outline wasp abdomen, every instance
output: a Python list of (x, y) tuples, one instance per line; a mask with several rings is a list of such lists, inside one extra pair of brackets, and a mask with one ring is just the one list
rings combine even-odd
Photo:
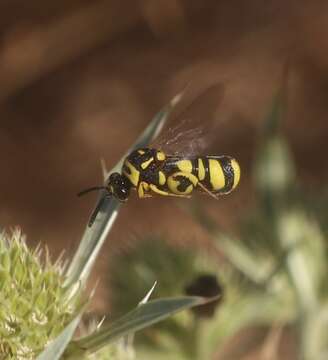
[(215, 193), (220, 193), (224, 194), (230, 192), (238, 185), (240, 177), (240, 169), (239, 165), (236, 160), (228, 156), (205, 156), (207, 157), (197, 158), (197, 170), (198, 178), (207, 189)]

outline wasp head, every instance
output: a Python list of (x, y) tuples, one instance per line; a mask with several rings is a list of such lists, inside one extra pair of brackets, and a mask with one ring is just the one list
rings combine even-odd
[[(86, 189), (77, 194), (81, 196), (90, 192), (93, 191), (105, 190), (107, 192), (107, 196), (114, 196), (118, 200), (122, 202), (127, 200), (129, 196), (130, 192), (131, 185), (129, 181), (125, 176), (120, 174), (116, 172), (111, 174), (109, 178), (106, 186), (97, 186)], [(92, 214), (89, 221), (88, 226), (91, 227), (95, 220), (104, 202), (106, 196), (102, 196)]]
[(107, 186), (106, 188), (109, 193), (115, 197), (120, 201), (126, 201), (128, 198), (130, 194), (130, 188), (131, 186), (129, 180), (123, 175), (117, 172), (115, 172), (110, 175)]

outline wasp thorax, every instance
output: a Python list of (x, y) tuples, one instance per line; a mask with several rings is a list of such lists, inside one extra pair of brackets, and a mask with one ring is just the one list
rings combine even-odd
[(130, 189), (131, 185), (129, 181), (125, 176), (120, 174), (120, 173), (115, 172), (117, 173), (112, 173), (109, 178), (108, 187), (110, 193), (114, 196), (120, 201), (126, 201), (128, 198), (130, 193)]

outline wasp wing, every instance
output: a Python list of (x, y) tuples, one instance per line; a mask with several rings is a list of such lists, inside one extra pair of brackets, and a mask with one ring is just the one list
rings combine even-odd
[(188, 121), (182, 121), (181, 123), (174, 127), (169, 128), (165, 134), (165, 137), (154, 143), (151, 146), (155, 148), (160, 149), (167, 154), (178, 155), (186, 157), (191, 156), (202, 153), (206, 147), (206, 138), (204, 130), (202, 127), (192, 128), (186, 130), (184, 126)]
[(199, 156), (205, 152), (212, 134), (210, 128), (216, 117), (216, 112), (222, 98), (223, 92), (223, 84), (216, 84), (207, 88), (193, 98), (179, 113), (174, 116), (170, 126), (162, 132), (161, 136), (154, 141), (151, 146), (162, 150), (167, 154), (177, 155), (185, 157)]

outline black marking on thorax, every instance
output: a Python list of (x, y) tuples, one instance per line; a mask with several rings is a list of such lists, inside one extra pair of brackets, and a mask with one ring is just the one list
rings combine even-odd
[[(163, 164), (159, 163), (156, 159), (157, 150), (149, 148), (143, 148), (133, 151), (126, 159), (140, 172), (139, 181), (143, 181), (149, 184), (153, 184), (159, 187), (163, 187), (159, 183), (159, 171), (163, 168)], [(154, 160), (148, 164), (146, 168), (142, 169), (142, 165), (146, 162), (153, 157)]]

